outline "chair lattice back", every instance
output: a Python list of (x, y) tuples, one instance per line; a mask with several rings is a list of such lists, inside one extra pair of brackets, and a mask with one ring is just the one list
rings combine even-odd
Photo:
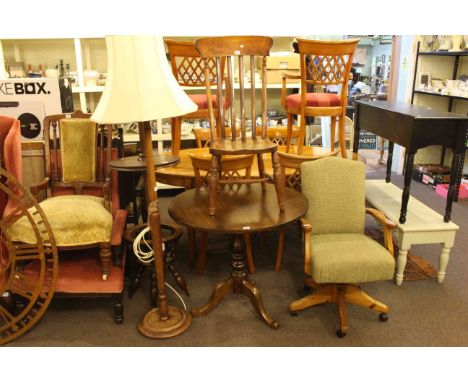
[[(255, 74), (259, 72), (261, 80), (261, 104), (260, 113), (262, 120), (261, 138), (266, 139), (267, 80), (266, 69), (266, 58), (272, 45), (271, 37), (255, 36), (233, 36), (229, 37), (211, 37), (198, 39), (194, 45), (205, 61), (204, 69), (205, 73), (205, 82), (208, 99), (208, 106), (210, 118), (211, 139), (227, 139), (227, 130), (230, 126), (231, 139), (235, 141), (239, 130), (242, 141), (246, 139), (246, 121), (249, 116), (253, 124), (257, 115), (257, 108)], [(213, 112), (212, 86), (216, 85), (215, 93), (218, 99), (222, 99), (225, 94), (232, 102), (228, 114), (220, 107), (219, 116), (215, 124), (215, 116)], [(217, 71), (217, 80), (213, 82), (210, 78), (210, 60), (215, 60)], [(223, 72), (222, 67), (223, 58), (226, 60), (227, 86), (223, 89), (221, 78)], [(238, 77), (238, 83), (239, 91), (234, 94), (234, 77)], [(239, 102), (239, 114), (235, 109), (235, 94)], [(250, 113), (247, 113), (246, 100), (250, 96)], [(252, 138), (257, 139), (256, 129), (252, 129)], [(240, 128), (237, 124), (236, 118), (240, 118)]]
[[(207, 148), (210, 146), (211, 138), (211, 133), (210, 129), (204, 128), (194, 128), (193, 131), (195, 137), (197, 148)], [(230, 133), (230, 128), (226, 128), (226, 133), (229, 137)], [(240, 130), (239, 132), (238, 130), (237, 135), (239, 137)]]
[[(287, 127), (267, 127), (267, 139), (272, 142), (280, 146), (287, 146)], [(291, 139), (291, 145), (295, 145), (297, 143), (297, 139), (299, 135), (299, 129), (294, 127), (293, 127)], [(257, 134), (261, 134), (261, 128), (257, 128)]]
[(354, 53), (359, 39), (335, 41), (315, 40), (297, 39), (301, 63), (301, 86), (305, 91), (308, 85), (342, 85), (341, 92), (342, 102), (346, 96), (350, 70), (351, 70)]
[[(93, 140), (96, 145), (93, 155), (94, 165), (92, 171), (92, 179), (86, 180), (79, 179), (75, 180), (64, 179), (63, 158), (64, 154), (61, 140), (62, 136), (60, 129), (60, 121), (72, 118), (81, 119), (89, 119), (92, 114), (85, 114), (78, 110), (71, 114), (60, 114), (47, 116), (44, 120), (44, 131), (45, 159), (46, 175), (50, 180), (52, 189), (56, 187), (65, 188), (73, 188), (75, 194), (82, 194), (84, 187), (100, 187), (105, 185), (109, 181), (110, 175), (108, 164), (111, 160), (112, 144), (112, 132), (111, 125), (95, 125), (93, 133), (95, 136)], [(79, 162), (75, 165), (79, 167)]]
[(281, 167), (281, 171), (285, 186), (292, 188), (298, 191), (301, 191), (301, 173), (300, 169), (303, 162), (314, 161), (326, 157), (331, 156), (335, 156), (339, 153), (338, 149), (323, 155), (310, 156), (291, 154), (278, 151), (279, 158), (279, 162)]
[[(250, 179), (254, 155), (236, 155), (238, 156), (224, 157), (221, 161), (221, 179), (227, 180), (246, 179)], [(211, 158), (209, 157), (203, 157), (189, 154), (195, 174), (196, 187), (199, 188), (207, 185), (207, 178), (209, 173)], [(205, 171), (204, 175), (202, 175), (201, 171)]]
[[(176, 79), (181, 86), (197, 87), (201, 87), (205, 86), (205, 75), (208, 75), (210, 82), (215, 84), (217, 80), (216, 63), (214, 59), (210, 59), (206, 62), (208, 69), (205, 73), (205, 62), (200, 56), (198, 52), (195, 48), (194, 42), (167, 40), (165, 40), (168, 48), (169, 57), (171, 64), (172, 71)], [(224, 61), (221, 66), (222, 71), (224, 67)]]

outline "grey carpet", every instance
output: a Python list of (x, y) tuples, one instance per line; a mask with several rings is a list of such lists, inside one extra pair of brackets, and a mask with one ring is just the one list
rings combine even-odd
[[(300, 249), (300, 239), (296, 226), (291, 226), (287, 231), (283, 268), (280, 273), (273, 272), (277, 236), (276, 232), (268, 233), (265, 246), (262, 250), (259, 238), (254, 239), (254, 256), (257, 272), (253, 277), (262, 294), (264, 303), (271, 316), (280, 322), (280, 328), (275, 331), (263, 324), (257, 317), (248, 299), (240, 294), (226, 297), (217, 308), (207, 316), (193, 319), (192, 326), (183, 334), (173, 339), (155, 340), (146, 338), (137, 331), (137, 323), (150, 307), (148, 291), (149, 274), (145, 274), (143, 284), (131, 300), (125, 295), (124, 304), (125, 322), (120, 325), (113, 323), (112, 301), (108, 299), (55, 299), (41, 321), (29, 332), (8, 346), (305, 346), (468, 346), (468, 292), (466, 294), (468, 262), (468, 201), (454, 203), (452, 218), (460, 227), (450, 258), (445, 283), (439, 284), (434, 280), (406, 281), (400, 288), (391, 281), (365, 284), (364, 288), (370, 295), (388, 304), (391, 309), (388, 322), (382, 323), (375, 312), (354, 306), (348, 306), (349, 332), (345, 338), (339, 339), (334, 335), (338, 325), (336, 307), (332, 304), (315, 307), (302, 312), (296, 317), (291, 317), (288, 312), (288, 303), (305, 295), (302, 289), (303, 265)], [(180, 272), (186, 277), (191, 294), (186, 300), (189, 307), (196, 307), (207, 302), (215, 283), (228, 277), (230, 269), (230, 254), (209, 254), (205, 274), (199, 277), (193, 269), (187, 267), (185, 234), (179, 246), (176, 263)], [(446, 201), (425, 185), (413, 181), (411, 194), (441, 214), (444, 210)], [(412, 248), (413, 254), (423, 257), (437, 268), (440, 251), (440, 245), (420, 245)], [(161, 198), (161, 209), (165, 215), (169, 198)], [(402, 176), (393, 175), (393, 182), (402, 188)], [(382, 172), (369, 172), (367, 178), (382, 178)], [(168, 291), (171, 304), (178, 304), (177, 299)]]

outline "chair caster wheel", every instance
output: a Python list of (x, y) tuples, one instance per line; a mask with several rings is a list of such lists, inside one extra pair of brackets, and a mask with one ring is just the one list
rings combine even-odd
[(379, 320), (383, 322), (388, 321), (388, 314), (386, 313), (381, 313), (379, 316)]
[(346, 336), (347, 332), (344, 332), (340, 329), (336, 331), (336, 333), (337, 337), (342, 338)]
[(298, 316), (298, 312), (296, 311), (290, 311), (290, 315), (293, 316)]

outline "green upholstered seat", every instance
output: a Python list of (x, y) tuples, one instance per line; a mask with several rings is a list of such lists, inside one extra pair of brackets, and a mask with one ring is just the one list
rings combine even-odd
[(301, 165), (302, 191), (309, 201), (309, 208), (306, 218), (311, 225), (310, 243), (311, 247), (311, 265), (310, 274), (316, 283), (356, 283), (392, 279), (394, 271), (394, 259), (386, 249), (378, 243), (364, 235), (365, 217), (365, 166), (362, 162), (347, 160), (336, 157), (328, 157), (312, 162), (306, 162)]
[(392, 279), (394, 271), (394, 259), (384, 247), (372, 239), (362, 234), (354, 234), (335, 234), (311, 235), (311, 274), (314, 281), (318, 283), (357, 283)]
[[(60, 196), (51, 197), (41, 202), (40, 205), (44, 212), (49, 222), (56, 241), (56, 245), (62, 247), (94, 244), (102, 242), (110, 242), (113, 222), (112, 214), (105, 207), (103, 198), (87, 195), (64, 195)], [(9, 233), (12, 240), (28, 243), (35, 243), (35, 237), (30, 224), (26, 221), (26, 217), (22, 217), (9, 228)]]

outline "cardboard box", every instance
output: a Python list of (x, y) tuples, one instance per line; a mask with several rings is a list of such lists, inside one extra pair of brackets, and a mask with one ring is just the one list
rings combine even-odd
[[(294, 71), (294, 72), (287, 70), (288, 71), (282, 70), (267, 70), (267, 80), (268, 84), (281, 84), (282, 82), (282, 73), (285, 72), (291, 74), (297, 74), (299, 73)], [(290, 83), (300, 83), (300, 79), (287, 79), (287, 84)]]
[[(279, 52), (279, 54), (273, 54), (266, 57), (267, 63), (267, 70), (300, 70), (300, 55), (288, 52)], [(260, 69), (261, 67), (261, 57), (257, 61), (257, 68)]]

